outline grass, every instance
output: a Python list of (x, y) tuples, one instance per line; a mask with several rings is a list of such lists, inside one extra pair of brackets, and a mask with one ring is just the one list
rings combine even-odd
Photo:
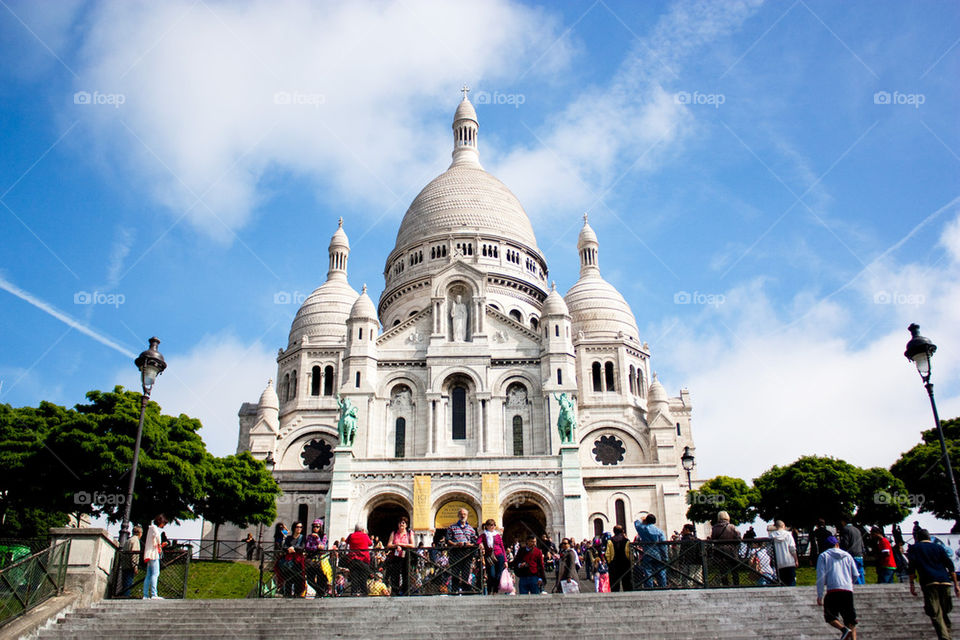
[(218, 561), (190, 561), (187, 588), (187, 599), (241, 599), (246, 597), (257, 585), (259, 577), (259, 568), (254, 564), (242, 562)]
[[(797, 571), (797, 586), (812, 586), (816, 585), (816, 572), (815, 568), (807, 566), (800, 566)], [(876, 568), (872, 566), (865, 566), (865, 580), (867, 584), (877, 584), (877, 577)]]

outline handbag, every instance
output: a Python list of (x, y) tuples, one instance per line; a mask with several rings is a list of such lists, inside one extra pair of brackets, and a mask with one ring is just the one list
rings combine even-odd
[(514, 581), (510, 571), (505, 568), (501, 575), (499, 586), (499, 592), (506, 594), (513, 594), (515, 591)]
[(597, 573), (597, 593), (610, 593), (610, 581), (608, 573)]
[(580, 593), (579, 584), (576, 580), (562, 580), (561, 582), (562, 594)]

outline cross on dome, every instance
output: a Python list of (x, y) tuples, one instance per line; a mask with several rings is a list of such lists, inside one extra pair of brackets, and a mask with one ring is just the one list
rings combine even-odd
[(461, 89), (462, 94), (463, 92), (463, 100), (468, 100), (467, 95), (470, 91), (470, 87), (466, 84), (465, 83)]

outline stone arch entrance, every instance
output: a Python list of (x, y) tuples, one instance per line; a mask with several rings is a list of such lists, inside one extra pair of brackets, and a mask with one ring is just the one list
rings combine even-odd
[(406, 507), (398, 502), (394, 501), (387, 501), (379, 504), (371, 509), (368, 514), (366, 524), (368, 533), (371, 537), (375, 536), (379, 538), (386, 547), (390, 534), (397, 529), (397, 523), (401, 517), (406, 517), (409, 524), (410, 520), (410, 514)]
[(523, 543), (526, 536), (532, 533), (539, 539), (547, 530), (547, 517), (542, 506), (531, 498), (521, 496), (512, 500), (503, 513), (503, 539), (505, 545), (511, 545), (517, 542)]

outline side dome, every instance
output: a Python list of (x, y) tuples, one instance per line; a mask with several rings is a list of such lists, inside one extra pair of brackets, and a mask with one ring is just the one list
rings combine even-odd
[(573, 331), (575, 335), (582, 331), (587, 338), (617, 338), (620, 331), (629, 339), (639, 342), (639, 333), (635, 318), (628, 304), (620, 293), (598, 274), (591, 277), (583, 277), (566, 293), (565, 300), (570, 312)]
[(305, 336), (312, 338), (325, 337), (338, 339), (346, 336), (346, 322), (349, 318), (351, 309), (359, 294), (345, 280), (336, 279), (325, 282), (309, 295), (299, 309), (293, 321), (289, 336), (289, 345), (298, 342)]
[(556, 289), (556, 282), (552, 283), (551, 290), (544, 302), (542, 309), (542, 314), (544, 317), (549, 316), (569, 316), (569, 310), (567, 305), (563, 298)]
[(350, 310), (349, 319), (360, 319), (371, 320), (377, 323), (377, 315), (375, 306), (368, 294), (366, 285), (364, 284), (361, 292)]
[(257, 406), (261, 409), (279, 409), (279, 401), (278, 396), (274, 388), (272, 379), (269, 379), (268, 383), (261, 395)]

